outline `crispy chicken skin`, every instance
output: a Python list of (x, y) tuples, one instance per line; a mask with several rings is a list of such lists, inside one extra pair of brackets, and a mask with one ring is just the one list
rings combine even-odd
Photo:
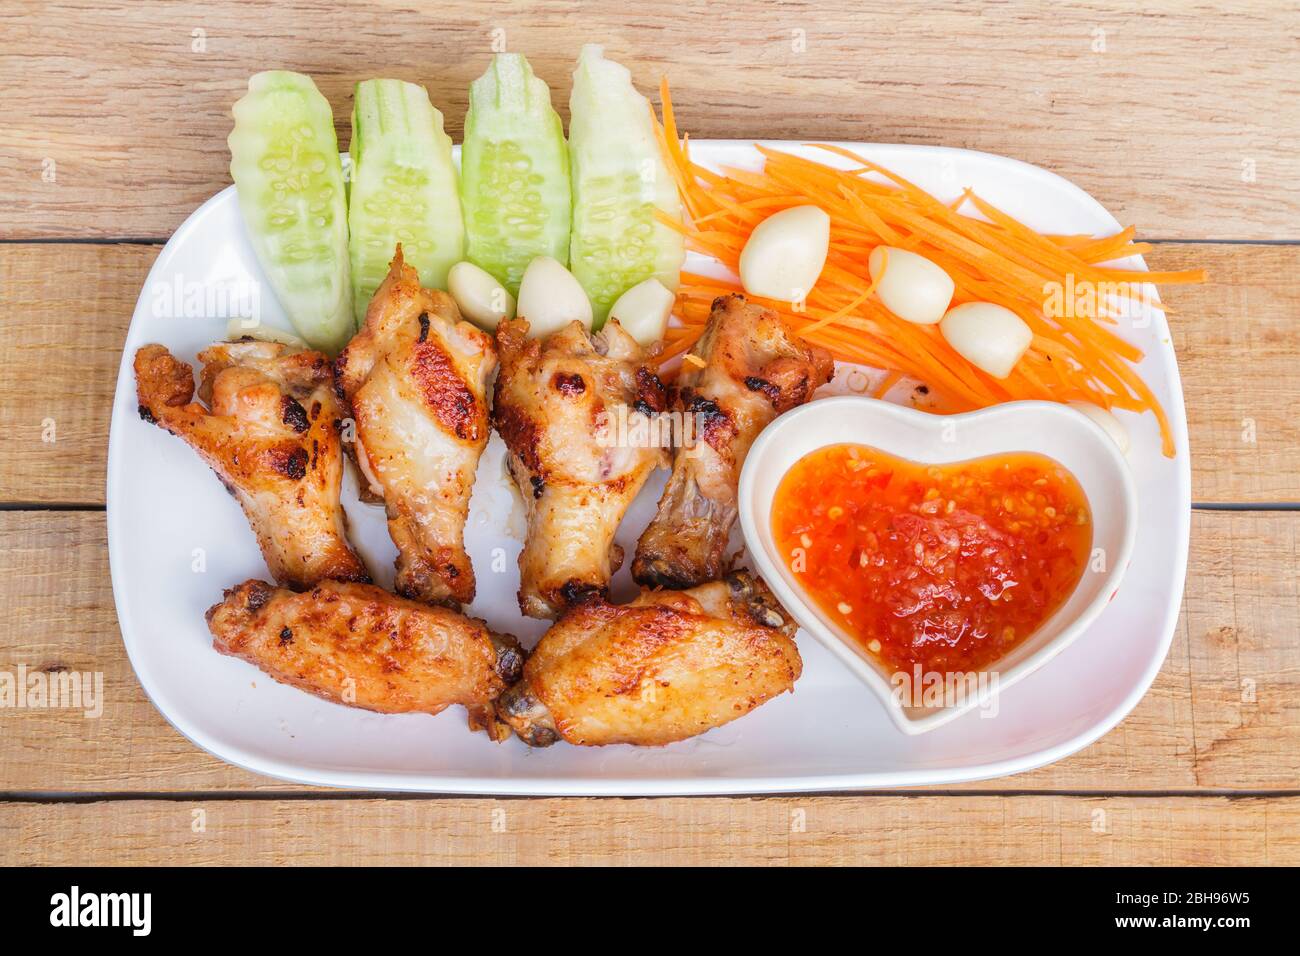
[(622, 563), (622, 550), (612, 542), (622, 517), (651, 472), (668, 461), (664, 449), (625, 439), (664, 407), (663, 386), (645, 364), (642, 348), (614, 320), (592, 335), (577, 321), (541, 340), (527, 338), (526, 319), (503, 321), (496, 332), (501, 367), (495, 388), (493, 422), (509, 450), (508, 466), (527, 507), (527, 533), (519, 561), (521, 576), (519, 602), (522, 613), (535, 618), (554, 618), (568, 607), (607, 592), (611, 575)]
[(365, 485), (385, 502), (390, 535), (397, 547), (395, 590), (405, 597), (457, 607), (474, 599), (476, 578), (462, 539), (477, 465), (489, 437), (487, 389), (497, 363), (492, 337), (463, 321), (454, 302), (447, 293), (421, 288), (416, 271), (404, 263), (399, 245), (388, 274), (368, 306), (365, 324), (336, 360), (336, 378), (341, 396), (349, 402), (356, 425), (355, 451)]
[(766, 701), (792, 688), (803, 667), (793, 638), (796, 626), (761, 580), (743, 570), (691, 590), (646, 592), (629, 604), (614, 606), (599, 598), (568, 611), (545, 634), (524, 667), (522, 680), (497, 700), (497, 713), (530, 746), (547, 746), (559, 739), (585, 746), (613, 744), (661, 745), (688, 738), (741, 717)]
[(198, 397), (208, 406), (195, 402), (192, 369), (158, 344), (141, 347), (134, 358), (140, 416), (185, 440), (211, 467), (240, 504), (258, 540), (270, 573), (280, 585), (301, 590), (327, 579), (369, 582), (368, 572), (346, 539), (346, 521), (339, 499), (342, 471), (339, 429), (342, 412), (331, 387), (331, 365), (326, 355), (281, 344), (250, 340), (212, 345), (198, 354), (203, 367)]
[(703, 367), (685, 363), (676, 389), (675, 406), (695, 421), (694, 442), (675, 451), (672, 473), (659, 503), (657, 513), (638, 541), (632, 572), (636, 582), (648, 586), (687, 588), (720, 577), (728, 568), (727, 544), (737, 513), (738, 477), (749, 449), (759, 432), (777, 416), (808, 401), (816, 389), (827, 382), (835, 370), (831, 355), (823, 349), (803, 343), (789, 331), (776, 313), (734, 294), (715, 299), (706, 329), (693, 352), (705, 362)]
[(498, 741), (510, 734), (505, 724), (494, 717), (492, 702), (520, 673), (524, 655), (513, 637), (492, 634), (482, 622), (441, 607), (434, 607), (397, 597), (373, 585), (327, 581), (302, 594), (277, 588), (256, 579), (225, 591), (223, 601), (207, 610), (206, 616), (216, 651), (250, 662), (279, 682), (289, 684), (331, 701), (383, 713), (423, 712), (435, 715), (454, 703), (467, 707), (472, 729), (486, 729)]

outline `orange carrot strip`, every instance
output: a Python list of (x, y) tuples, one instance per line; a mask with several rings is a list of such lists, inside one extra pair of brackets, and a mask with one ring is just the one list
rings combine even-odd
[[(955, 410), (987, 406), (1016, 398), (1093, 401), (1106, 407), (1152, 412), (1160, 426), (1165, 454), (1173, 454), (1172, 432), (1164, 410), (1133, 367), (1143, 352), (1116, 332), (1128, 307), (1157, 304), (1148, 283), (1205, 281), (1204, 270), (1140, 273), (1103, 265), (1150, 251), (1131, 227), (1105, 237), (1040, 234), (968, 190), (944, 203), (903, 177), (841, 146), (808, 144), (851, 161), (847, 169), (759, 145), (763, 170), (708, 169), (691, 160), (689, 138), (679, 132), (666, 81), (662, 82), (663, 124), (655, 123), (665, 159), (690, 222), (669, 224), (685, 235), (688, 246), (734, 269), (751, 230), (770, 213), (796, 205), (815, 204), (832, 216), (831, 244), (821, 278), (799, 307), (750, 295), (750, 300), (776, 310), (797, 334), (832, 351), (835, 358), (885, 370), (884, 392), (903, 376), (923, 381)], [(950, 273), (955, 285), (954, 303), (989, 300), (1012, 310), (1028, 324), (1034, 337), (1029, 350), (1004, 381), (991, 378), (954, 351), (936, 327), (915, 326), (894, 316), (875, 298), (867, 261), (879, 244), (909, 249), (929, 258)], [(739, 290), (734, 281), (682, 273), (676, 315), (681, 324), (668, 332), (660, 363), (688, 351), (702, 333), (715, 297)], [(1118, 286), (1098, 291), (1095, 300), (1063, 300), (1083, 282)], [(975, 213), (962, 212), (969, 201)]]

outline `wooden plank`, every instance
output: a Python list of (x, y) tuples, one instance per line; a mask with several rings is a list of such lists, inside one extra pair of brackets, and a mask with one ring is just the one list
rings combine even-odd
[[(1296, 571), (1300, 564), (1300, 512), (1196, 512), (1185, 607), (1168, 660), (1148, 695), (1118, 728), (1076, 756), (1030, 773), (968, 785), (960, 789), (990, 791), (1013, 789), (1100, 792), (1296, 789), (1300, 752), (1300, 604)], [(106, 701), (102, 717), (88, 720), (75, 710), (0, 711), (0, 787), (13, 793), (301, 790), (226, 765), (189, 744), (167, 724), (138, 687), (118, 636), (107, 567), (102, 513), (0, 513), (0, 581), (4, 581), (6, 613), (0, 623), (0, 671), (15, 672), (17, 667), (103, 672)]]
[(1168, 317), (1184, 389), (1193, 462), (1193, 500), (1197, 502), (1300, 502), (1300, 418), (1294, 412), (1300, 405), (1300, 338), (1295, 317), (1300, 316), (1300, 288), (1292, 279), (1300, 265), (1300, 246), (1214, 246), (1161, 244), (1149, 259), (1148, 267), (1179, 269), (1203, 265), (1210, 273), (1209, 284), (1166, 289), (1164, 298), (1175, 311)]
[(110, 411), (123, 344), (137, 297), (160, 247), (123, 244), (107, 245), (0, 245), (0, 336), (7, 346), (0, 352), (0, 428), (10, 439), (0, 453), (0, 502), (103, 504)]
[(392, 75), (425, 83), (458, 139), (470, 81), (483, 70), (494, 44), (527, 53), (566, 117), (569, 77), (581, 36), (602, 39), (647, 91), (670, 73), (683, 124), (694, 136), (861, 140), (961, 146), (1008, 155), (1050, 168), (1089, 190), (1126, 221), (1137, 221), (1149, 235), (1182, 238), (1293, 238), (1300, 209), (1300, 155), (1285, 146), (1300, 139), (1300, 111), (1278, 108), (1300, 94), (1293, 42), (1300, 25), (1294, 5), (1248, 0), (1226, 7), (1159, 0), (1141, 8), (1116, 0), (1067, 4), (943, 3), (903, 17), (889, 0), (836, 0), (795, 7), (744, 0), (684, 10), (673, 0), (530, 4), (416, 0), (400, 5), (295, 0), (256, 6), (229, 0), (106, 7), (91, 0), (51, 3), (24, 0), (6, 4), (0, 34), (0, 125), (7, 133), (0, 171), (7, 192), (2, 232), (10, 237), (167, 236), (198, 203), (229, 182), (225, 141), (231, 108), (252, 72), (278, 66), (310, 72), (334, 107), (341, 145), (347, 143), (352, 85), (367, 76)]
[(103, 673), (103, 714), (90, 720), (77, 710), (0, 709), (3, 731), (0, 735), (0, 788), (11, 791), (77, 791), (259, 789), (272, 782), (209, 757), (172, 729), (148, 699), (134, 676), (118, 631), (108, 566), (105, 522), (103, 512), (0, 512), (0, 571), (6, 611), (0, 623), (0, 671), (15, 675), (20, 664), (31, 671)]
[(1293, 865), (1300, 862), (1300, 798), (1127, 798), (879, 795), (870, 797), (618, 800), (350, 800), (120, 801), (79, 804), (0, 804), (0, 864), (9, 865), (398, 865), (454, 864), (508, 866), (766, 864), (843, 865)]
[[(157, 248), (137, 245), (0, 245), (0, 334), (9, 346), (0, 353), (0, 428), (10, 439), (0, 451), (0, 502), (103, 503), (108, 416), (125, 331)], [(1295, 316), (1300, 313), (1300, 290), (1287, 278), (1300, 271), (1300, 246), (1163, 244), (1149, 257), (1152, 268), (1175, 269), (1201, 264), (1215, 280), (1206, 286), (1167, 289), (1172, 308), (1173, 341), (1180, 359), (1191, 428), (1195, 501), (1300, 501), (1300, 421), (1290, 410), (1300, 406), (1300, 341), (1294, 333)], [(55, 427), (54, 442), (42, 440), (50, 423)]]

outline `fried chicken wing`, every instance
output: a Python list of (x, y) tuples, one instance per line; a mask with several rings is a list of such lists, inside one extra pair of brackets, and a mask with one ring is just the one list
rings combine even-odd
[(749, 449), (759, 432), (778, 415), (808, 401), (816, 389), (827, 382), (835, 369), (829, 352), (798, 340), (773, 311), (747, 302), (740, 294), (715, 299), (708, 324), (694, 352), (705, 365), (684, 364), (676, 392), (675, 406), (695, 423), (693, 442), (675, 450), (672, 473), (658, 505), (657, 514), (640, 537), (632, 569), (634, 580), (644, 585), (685, 588), (718, 578), (727, 570), (726, 548), (737, 513), (737, 489), (740, 472)]
[(613, 320), (598, 333), (589, 333), (576, 321), (541, 341), (527, 338), (527, 320), (503, 321), (496, 332), (502, 367), (495, 386), (493, 422), (509, 450), (508, 466), (527, 508), (527, 534), (519, 560), (521, 575), (520, 608), (528, 617), (553, 617), (585, 599), (606, 594), (612, 573), (622, 564), (622, 550), (612, 542), (622, 517), (651, 472), (666, 463), (666, 451), (648, 442), (631, 440), (664, 405), (663, 386), (643, 361), (642, 348)]
[(342, 471), (339, 429), (341, 407), (331, 388), (331, 364), (324, 354), (281, 344), (249, 339), (212, 345), (198, 354), (202, 369), (199, 397), (208, 407), (195, 401), (192, 368), (155, 343), (139, 349), (134, 360), (140, 416), (185, 440), (211, 467), (240, 504), (255, 534), (273, 578), (286, 587), (305, 589), (324, 579), (370, 581), (365, 567), (346, 539), (346, 521), (339, 499)]
[(335, 361), (339, 392), (349, 401), (356, 424), (355, 454), (369, 489), (384, 501), (390, 534), (398, 550), (395, 590), (406, 597), (454, 606), (474, 600), (476, 578), (462, 539), (477, 465), (489, 437), (487, 388), (498, 361), (491, 337), (461, 319), (455, 303), (445, 292), (420, 288), (417, 272), (404, 263), (399, 245), (388, 274), (368, 306), (365, 325)]
[(523, 678), (497, 701), (497, 712), (530, 746), (547, 746), (559, 739), (587, 746), (617, 743), (660, 745), (688, 738), (732, 721), (793, 687), (803, 668), (793, 637), (797, 627), (761, 580), (746, 572), (740, 572), (688, 591), (648, 591), (629, 604), (614, 606), (599, 598), (568, 611), (545, 634), (523, 668)]
[(524, 656), (513, 636), (492, 634), (483, 622), (446, 609), (399, 598), (373, 585), (325, 582), (307, 592), (294, 593), (254, 579), (226, 591), (223, 600), (205, 613), (216, 651), (250, 662), (275, 679), (328, 700), (383, 713), (423, 712), (435, 715), (454, 703), (467, 707), (473, 729), (486, 729), (495, 740), (509, 735), (508, 727), (494, 717), (492, 701), (519, 676)]

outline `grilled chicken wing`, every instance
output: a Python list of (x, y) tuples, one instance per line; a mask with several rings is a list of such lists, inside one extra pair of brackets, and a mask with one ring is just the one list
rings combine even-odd
[(497, 700), (497, 712), (530, 746), (547, 746), (559, 739), (588, 746), (618, 743), (661, 745), (688, 738), (743, 716), (770, 699), (792, 688), (803, 667), (793, 639), (796, 626), (760, 579), (746, 572), (740, 572), (691, 590), (646, 592), (629, 604), (616, 606), (598, 599), (569, 610), (547, 632), (524, 665), (522, 680)]
[(564, 609), (593, 596), (606, 594), (612, 573), (622, 564), (622, 550), (612, 543), (622, 517), (653, 469), (667, 463), (664, 449), (632, 439), (664, 405), (662, 384), (644, 364), (641, 347), (613, 320), (598, 333), (590, 334), (576, 321), (541, 341), (527, 338), (527, 320), (503, 321), (496, 332), (502, 367), (495, 388), (493, 422), (509, 449), (509, 467), (527, 507), (527, 534), (519, 560), (521, 574), (520, 607), (525, 615), (541, 618), (558, 616)]
[(387, 276), (368, 306), (365, 325), (336, 360), (336, 377), (341, 394), (350, 402), (356, 425), (355, 453), (367, 484), (385, 503), (390, 534), (398, 549), (395, 591), (406, 597), (454, 606), (474, 600), (476, 578), (462, 539), (477, 465), (489, 436), (486, 390), (497, 363), (492, 338), (461, 319), (455, 303), (446, 293), (420, 288), (416, 270), (404, 264), (399, 246)]
[(473, 729), (486, 729), (495, 740), (509, 735), (509, 729), (493, 716), (492, 702), (520, 673), (523, 655), (514, 637), (493, 634), (482, 622), (449, 610), (399, 598), (373, 585), (325, 582), (305, 593), (293, 593), (254, 579), (226, 591), (222, 602), (208, 609), (206, 616), (216, 651), (250, 662), (277, 680), (329, 700), (383, 713), (423, 712), (435, 715), (453, 703), (467, 707)]
[(639, 539), (632, 570), (637, 583), (682, 589), (716, 579), (726, 571), (728, 559), (725, 553), (737, 512), (737, 484), (745, 456), (759, 432), (778, 415), (809, 400), (815, 390), (829, 380), (835, 367), (828, 351), (799, 341), (772, 310), (746, 302), (742, 295), (728, 295), (715, 300), (709, 322), (694, 352), (705, 361), (705, 366), (684, 365), (678, 385), (676, 405), (684, 414), (695, 416), (694, 444), (676, 449), (671, 474), (654, 518)]
[(272, 576), (283, 586), (304, 590), (325, 579), (370, 581), (366, 569), (346, 540), (346, 521), (339, 498), (342, 470), (339, 430), (341, 408), (331, 388), (331, 365), (326, 355), (281, 344), (250, 340), (213, 344), (197, 356), (203, 364), (199, 396), (209, 407), (193, 401), (194, 385), (191, 367), (175, 358), (162, 345), (145, 345), (134, 358), (140, 416), (187, 441), (212, 468), (246, 513)]

